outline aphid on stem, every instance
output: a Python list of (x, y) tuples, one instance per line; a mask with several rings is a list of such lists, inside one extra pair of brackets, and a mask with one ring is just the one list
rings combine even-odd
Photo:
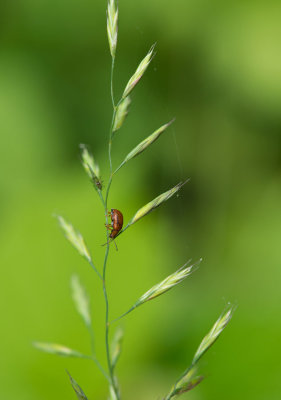
[(95, 177), (93, 179), (92, 177), (94, 185), (101, 191), (102, 190), (102, 186), (103, 182), (99, 179)]

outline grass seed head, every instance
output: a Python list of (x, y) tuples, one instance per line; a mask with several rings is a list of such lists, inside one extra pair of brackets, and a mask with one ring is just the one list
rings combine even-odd
[(155, 142), (160, 136), (171, 124), (174, 120), (173, 120), (168, 123), (162, 126), (145, 139), (140, 143), (126, 156), (124, 160), (120, 165), (115, 172), (116, 172), (126, 163), (130, 160), (142, 153), (145, 149)]
[(68, 371), (66, 371), (69, 376), (71, 384), (77, 396), (78, 400), (88, 400), (83, 390), (82, 389), (70, 374)]
[(44, 352), (61, 356), (68, 357), (83, 357), (83, 355), (75, 350), (69, 348), (60, 344), (52, 343), (34, 342), (33, 345), (38, 349)]
[(118, 400), (114, 389), (112, 385), (110, 385), (109, 390), (109, 395), (108, 400)]
[(201, 381), (205, 378), (202, 376), (197, 376), (197, 369), (196, 367), (192, 367), (192, 368), (188, 370), (184, 376), (180, 379), (172, 389), (169, 395), (168, 396), (169, 399), (175, 398), (175, 399), (179, 397), (182, 394), (187, 392), (191, 390), (199, 384), (201, 383)]
[(112, 58), (115, 58), (116, 49), (117, 45), (118, 27), (118, 9), (116, 5), (116, 1), (114, 0), (109, 0), (108, 4), (107, 13), (107, 31), (110, 50)]
[(135, 306), (136, 307), (161, 295), (180, 283), (188, 276), (193, 272), (194, 266), (195, 265), (187, 266), (190, 262), (189, 260), (184, 266), (174, 273), (170, 275), (161, 282), (158, 284), (154, 286), (143, 295), (142, 295), (136, 303)]
[(74, 227), (61, 216), (57, 216), (58, 222), (61, 227), (66, 238), (79, 253), (81, 255), (87, 259), (91, 264), (92, 261), (91, 256), (83, 238), (80, 232), (74, 229)]
[(156, 208), (169, 199), (181, 189), (181, 188), (188, 180), (184, 182), (181, 182), (169, 190), (160, 195), (150, 202), (137, 211), (137, 212), (128, 224), (128, 226), (132, 225), (155, 209)]
[(133, 75), (130, 79), (124, 91), (122, 98), (123, 98), (127, 97), (136, 85), (140, 80), (145, 72), (151, 61), (153, 57), (155, 45), (153, 45), (150, 49), (148, 53), (143, 60), (142, 60), (137, 69)]
[(113, 338), (111, 350), (111, 358), (112, 368), (115, 368), (117, 362), (120, 356), (122, 349), (122, 345), (124, 334), (123, 330), (121, 328), (117, 328), (117, 329)]
[(233, 314), (233, 306), (230, 305), (225, 313), (221, 315), (215, 323), (212, 328), (208, 333), (203, 339), (199, 346), (195, 355), (194, 356), (192, 364), (196, 364), (203, 355), (214, 343), (220, 335), (227, 325), (231, 319)]
[(114, 122), (113, 129), (113, 133), (120, 129), (122, 126), (128, 114), (131, 101), (130, 97), (129, 96), (127, 97), (121, 101), (122, 102), (118, 105)]
[(82, 164), (86, 172), (90, 179), (95, 185), (95, 187), (99, 189), (100, 191), (102, 188), (101, 179), (99, 166), (95, 161), (93, 155), (92, 155), (84, 144), (80, 144), (82, 163)]
[(84, 288), (81, 284), (77, 275), (73, 275), (71, 281), (72, 295), (74, 303), (78, 312), (84, 321), (87, 327), (91, 325), (90, 305), (89, 298)]

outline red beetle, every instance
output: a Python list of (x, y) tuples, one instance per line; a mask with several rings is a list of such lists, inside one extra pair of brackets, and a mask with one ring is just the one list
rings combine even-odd
[(107, 229), (111, 230), (110, 237), (112, 239), (113, 239), (118, 235), (121, 230), (123, 226), (123, 215), (119, 210), (115, 209), (111, 209), (111, 213), (110, 211), (108, 214), (111, 218), (111, 224), (105, 225)]

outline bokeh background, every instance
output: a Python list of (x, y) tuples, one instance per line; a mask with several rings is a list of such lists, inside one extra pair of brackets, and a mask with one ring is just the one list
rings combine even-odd
[[(142, 293), (183, 264), (187, 259), (203, 257), (201, 268), (176, 289), (130, 314), (122, 323), (125, 330), (124, 351), (117, 367), (124, 399), (149, 400), (162, 398), (180, 373), (190, 362), (199, 343), (229, 301), (238, 305), (233, 319), (219, 340), (202, 360), (201, 367), (207, 378), (198, 388), (182, 397), (191, 400), (215, 399), (281, 399), (281, 317), (280, 300), (281, 162), (280, 109), (281, 102), (280, 1), (154, 0), (140, 2), (119, 0), (120, 18), (115, 87), (118, 96), (152, 43), (157, 42), (157, 54), (143, 80), (134, 91), (130, 114), (123, 129), (117, 133), (113, 149), (113, 161), (116, 166), (133, 147), (162, 124), (176, 116), (176, 122), (154, 145), (118, 173), (112, 187), (109, 206), (122, 210), (126, 221), (144, 204), (187, 177), (192, 179), (177, 196), (128, 230), (118, 241), (119, 251), (111, 250), (108, 279), (112, 318), (126, 310)], [(101, 0), (0, 0), (0, 121), (1, 133), (0, 162), (0, 255), (1, 261), (0, 302), (1, 318), (0, 341), (0, 398), (12, 400), (54, 400), (75, 398), (64, 369), (69, 370), (92, 400), (108, 398), (106, 383), (93, 364), (87, 361), (63, 359), (38, 352), (31, 345), (33, 340), (57, 342), (85, 352), (90, 351), (87, 333), (72, 304), (68, 280), (76, 272), (90, 292), (98, 354), (104, 364), (103, 327), (104, 307), (101, 289), (91, 269), (64, 239), (52, 215), (59, 212), (70, 220), (84, 235), (97, 265), (101, 265), (104, 249), (100, 246), (104, 241), (103, 212), (97, 197), (80, 164), (78, 143), (88, 143), (100, 165), (105, 183), (108, 175), (107, 142), (111, 113), (109, 77), (110, 59), (107, 41), (105, 15), (106, 2)]]

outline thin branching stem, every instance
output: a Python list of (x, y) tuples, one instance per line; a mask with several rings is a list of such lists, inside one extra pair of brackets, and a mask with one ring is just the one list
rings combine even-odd
[(169, 400), (175, 395), (176, 391), (177, 385), (190, 370), (194, 367), (196, 363), (192, 362), (192, 363), (181, 375), (177, 380), (175, 383), (171, 392), (164, 400)]
[(97, 275), (98, 275), (99, 279), (103, 280), (102, 279), (102, 276), (101, 275), (95, 266), (92, 261), (88, 260), (89, 263)]
[[(110, 375), (111, 377), (111, 364), (109, 346), (109, 337), (108, 339), (109, 333), (109, 328), (108, 324), (109, 316), (109, 305), (107, 293), (106, 284), (106, 271), (107, 261), (109, 253), (109, 243), (106, 248), (103, 271), (103, 289), (105, 301), (106, 310), (105, 321), (105, 333), (106, 351), (108, 367)], [(108, 237), (108, 232), (107, 235)]]
[(96, 365), (100, 371), (102, 373), (109, 383), (111, 382), (109, 377), (108, 375), (96, 357), (95, 348), (95, 337), (93, 328), (91, 324), (87, 324), (87, 327), (90, 335), (91, 345), (91, 350), (92, 354), (90, 358), (91, 358)]
[(109, 137), (109, 142), (108, 151), (109, 155), (110, 173), (110, 178), (107, 189), (106, 196), (106, 203), (110, 186), (112, 178), (112, 159), (111, 155), (112, 143), (112, 136), (114, 123), (116, 114), (116, 110), (117, 108), (115, 105), (114, 95), (113, 84), (114, 67), (115, 63), (115, 57), (112, 57), (111, 72), (111, 85), (110, 83), (111, 91), (111, 95), (113, 110), (113, 114), (110, 128)]
[[(106, 193), (106, 199), (107, 201), (110, 186), (112, 179), (112, 159), (111, 154), (112, 142), (112, 138), (110, 138), (109, 141), (108, 152), (110, 168), (110, 175), (109, 182)], [(115, 110), (113, 116), (113, 118), (114, 116), (113, 121), (115, 117)]]
[[(106, 353), (108, 368), (109, 376), (108, 376), (110, 384), (115, 392), (116, 399), (120, 400), (119, 393), (116, 386), (113, 369), (111, 361), (109, 343), (109, 304), (106, 283), (106, 271), (109, 253), (110, 247), (110, 239), (108, 230), (107, 229), (106, 234), (107, 243), (104, 260), (102, 278), (104, 298), (105, 300), (105, 337)], [(113, 108), (113, 114), (109, 134), (108, 154), (109, 158), (110, 174), (107, 186), (105, 199), (99, 190), (99, 196), (103, 205), (105, 214), (106, 225), (108, 225), (108, 201), (109, 191), (111, 186), (112, 180), (112, 160), (111, 156), (112, 142), (112, 136), (117, 107), (115, 105), (113, 87), (113, 82), (114, 62), (115, 60), (113, 56), (112, 60), (111, 73), (111, 96)]]
[(95, 357), (95, 337), (93, 328), (91, 324), (87, 325), (88, 330), (90, 335), (91, 343), (92, 356)]
[(109, 322), (109, 326), (110, 325), (118, 321), (127, 315), (134, 310), (137, 306), (135, 305), (133, 306), (129, 309), (129, 310), (113, 320)]
[(99, 362), (95, 356), (92, 356), (92, 359), (93, 361), (96, 365), (100, 371), (102, 373), (109, 383), (111, 383), (111, 380), (109, 376)]
[(111, 186), (112, 180), (112, 175), (110, 175), (107, 188), (106, 193), (105, 199), (106, 205), (108, 201), (109, 191)]
[(111, 89), (111, 96), (113, 109), (115, 110), (116, 107), (115, 106), (114, 94), (113, 85), (113, 78), (115, 62), (115, 57), (112, 57), (111, 72), (111, 81), (110, 85)]
[(94, 354), (90, 355), (86, 355), (81, 353), (80, 354), (75, 356), (76, 358), (87, 359), (85, 360), (90, 360), (94, 361), (94, 362), (98, 368), (104, 376), (108, 381), (110, 383), (111, 383), (111, 379), (110, 378), (102, 366), (99, 362)]
[[(110, 382), (115, 393), (117, 400), (120, 400), (119, 394), (117, 389), (116, 387), (113, 370), (111, 361), (109, 343), (109, 305), (106, 284), (106, 270), (109, 253), (110, 246), (109, 239), (109, 235), (108, 230), (106, 234), (107, 236), (107, 243), (104, 261), (103, 270), (103, 290), (105, 301), (106, 310), (105, 311), (105, 336), (106, 352), (108, 368), (110, 378)], [(104, 201), (104, 207), (105, 211), (106, 223), (108, 223), (107, 205), (107, 201)]]

